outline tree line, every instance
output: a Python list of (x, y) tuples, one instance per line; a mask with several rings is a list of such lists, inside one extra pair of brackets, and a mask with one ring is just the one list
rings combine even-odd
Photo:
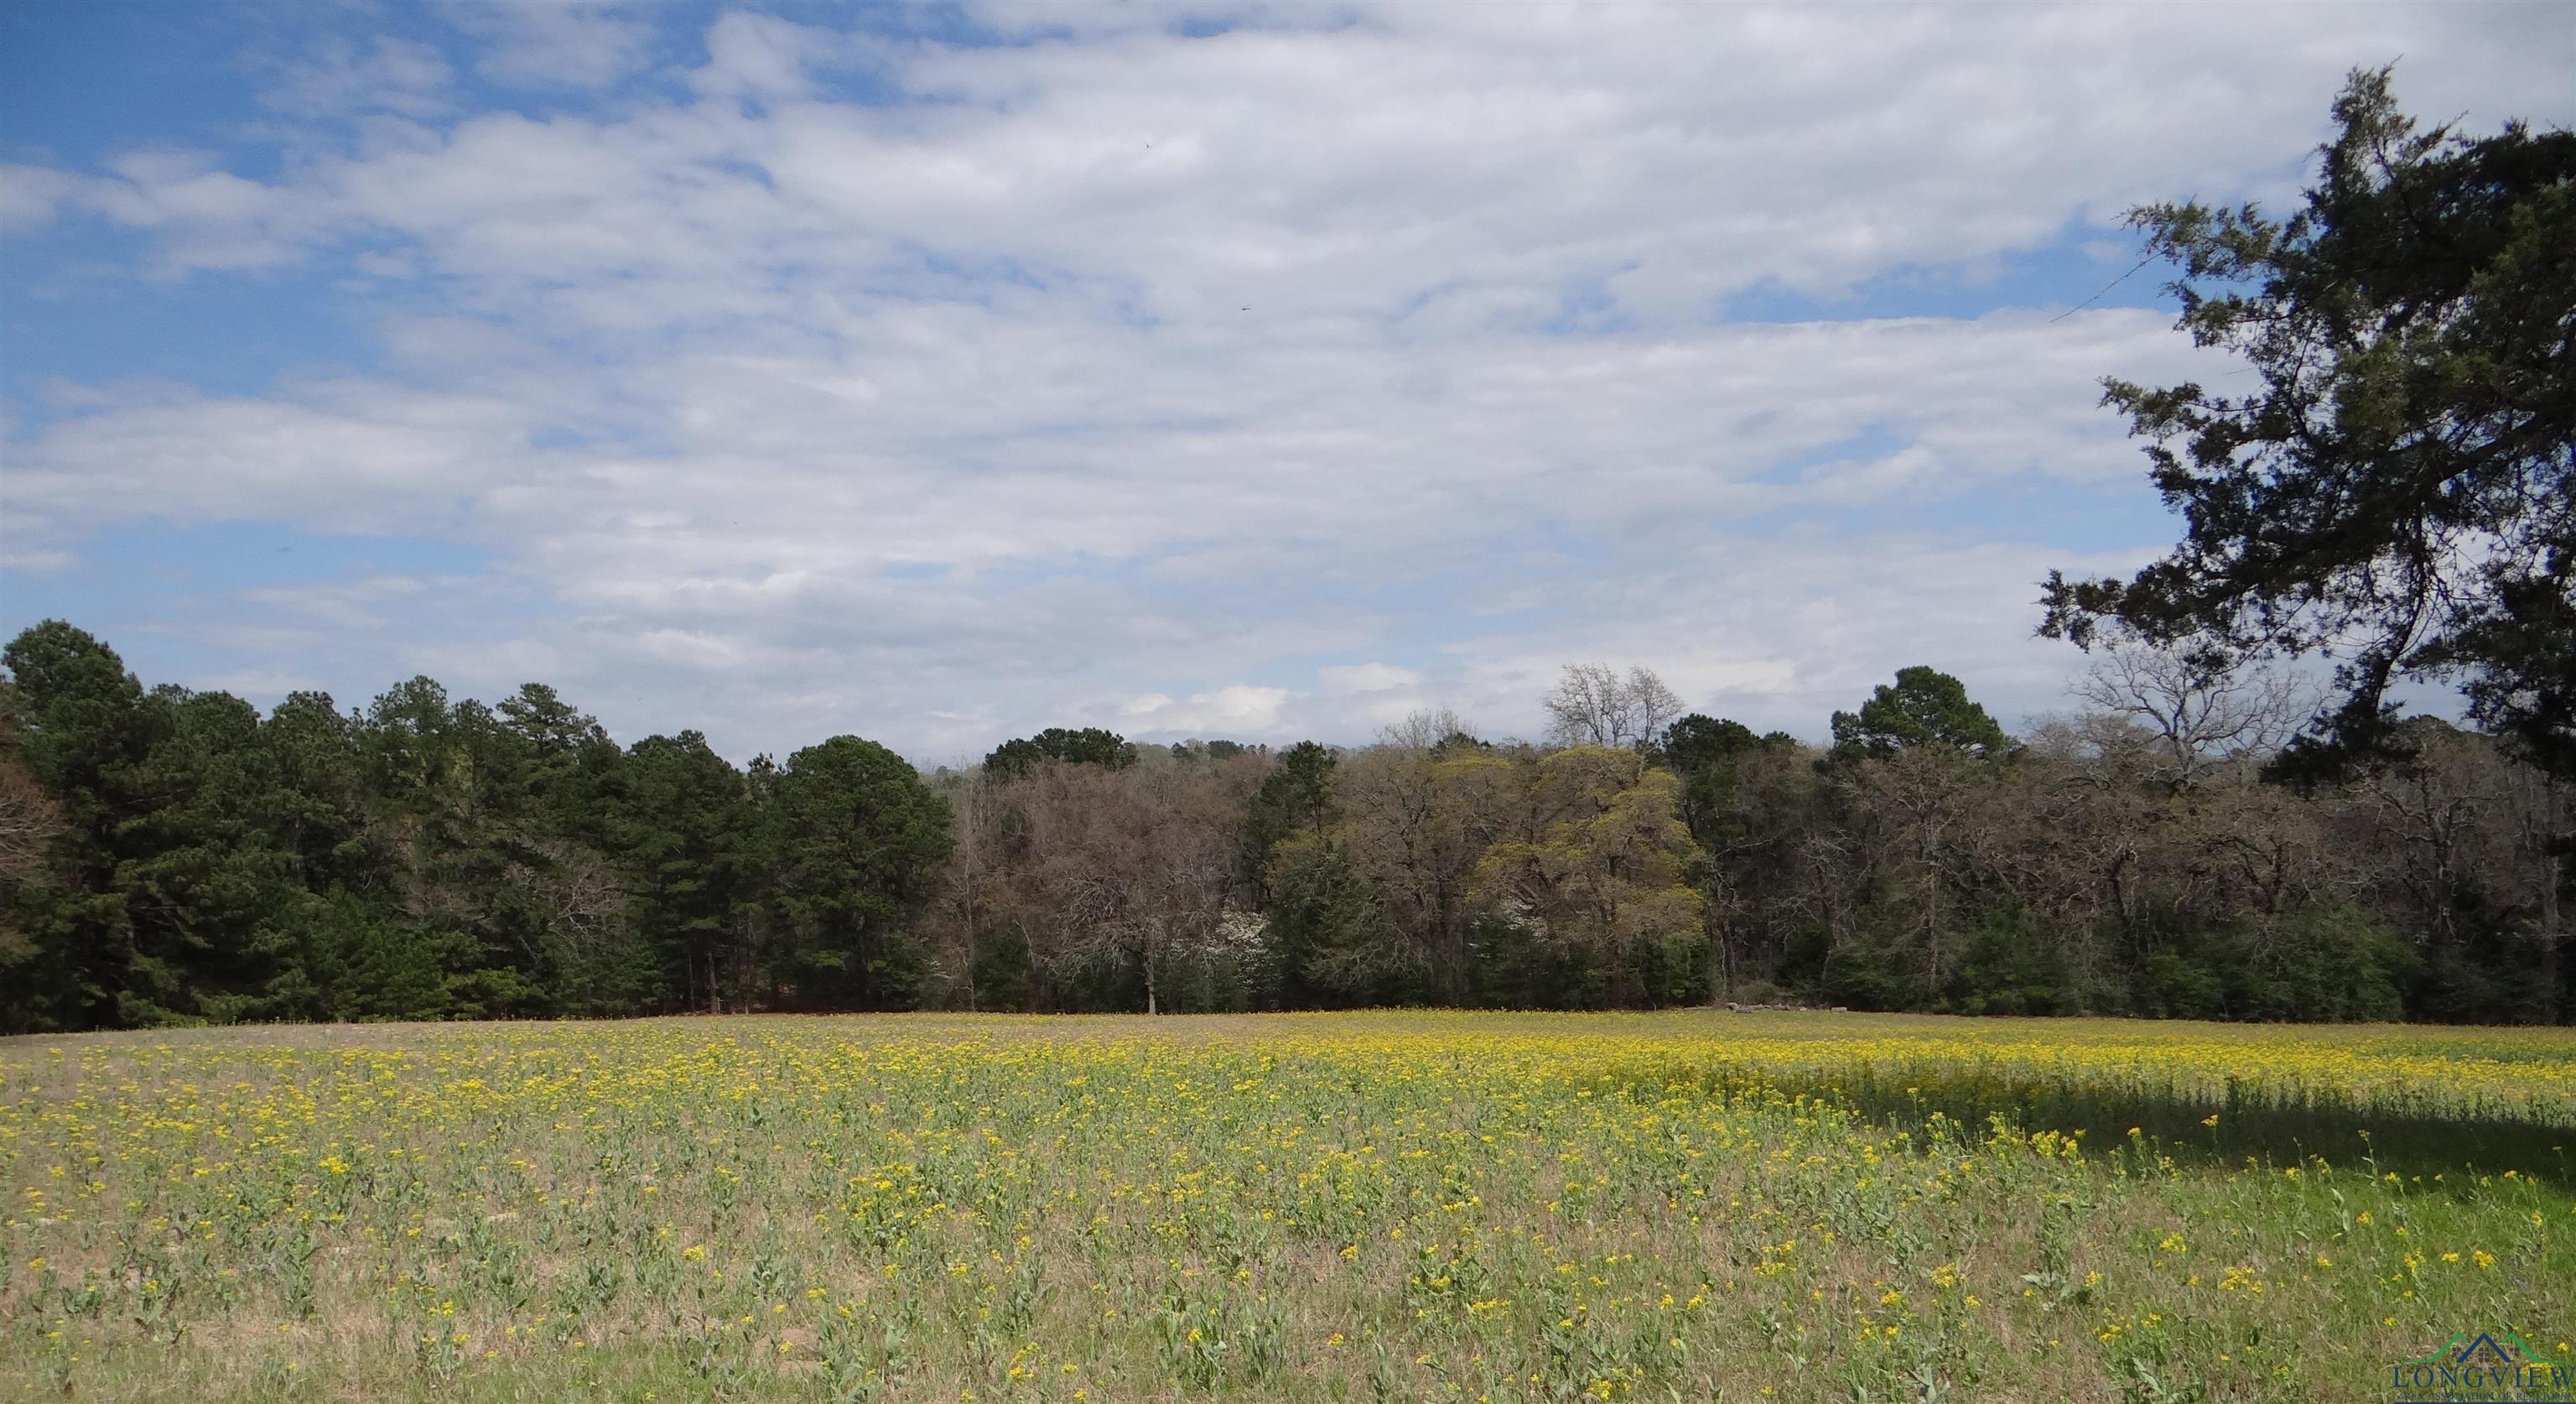
[(301, 692), (264, 714), (230, 694), (142, 684), (104, 642), (52, 620), (9, 643), (0, 706), (0, 1027), (15, 1031), (250, 1021), (595, 1016), (685, 1011), (902, 1009), (1213, 1011), (1392, 1004), (1591, 1008), (1778, 1001), (1947, 1012), (2548, 1022), (2576, 1015), (2564, 918), (2569, 788), (2486, 735), (2423, 718), (2407, 723), (2408, 754), (2331, 785), (2263, 776), (2311, 702), (2282, 677), (2128, 640), (2104, 650), (2069, 711), (2011, 736), (1949, 674), (1911, 667), (1832, 720), (1827, 746), (1692, 713), (1647, 669), (1567, 668), (1543, 740), (1488, 739), (1450, 713), (1421, 712), (1363, 746), (1139, 745), (1100, 729), (1054, 729), (1004, 743), (979, 765), (924, 773), (883, 746), (848, 735), (737, 768), (692, 731), (622, 745), (550, 688), (533, 683), (489, 707), (416, 677), (353, 711)]

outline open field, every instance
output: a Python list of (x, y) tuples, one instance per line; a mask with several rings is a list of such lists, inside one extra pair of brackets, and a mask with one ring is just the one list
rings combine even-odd
[(2510, 1329), (2556, 1360), (2576, 1325), (2576, 1032), (1691, 1013), (1652, 1015), (1353, 1014), (1177, 1019), (914, 1016), (248, 1029), (0, 1041), (0, 1397), (120, 1400), (417, 1399), (1112, 1401), (1162, 1399), (2388, 1400), (2391, 1363), (2426, 1355), (2454, 1332)]

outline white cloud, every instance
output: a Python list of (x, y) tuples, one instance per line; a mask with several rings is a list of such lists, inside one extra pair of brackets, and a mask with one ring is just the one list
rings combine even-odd
[(457, 27), (485, 42), (476, 66), (479, 72), (495, 81), (527, 88), (599, 88), (638, 72), (649, 60), (654, 38), (653, 26), (631, 6), (575, 0), (453, 0), (443, 8)]
[[(294, 230), (250, 199), (207, 201), (187, 219), (145, 202), (179, 266), (232, 266), (242, 247), (360, 232), (411, 240), (482, 302), (540, 311), (561, 332), (787, 319), (789, 329), (827, 336), (850, 297), (1009, 273), (1036, 281), (1046, 299), (1190, 320), (1220, 339), (1341, 315), (1396, 316), (1420, 331), (1557, 317), (1572, 297), (1629, 318), (1694, 320), (1718, 296), (1768, 282), (1827, 295), (1891, 268), (1969, 264), (2051, 241), (2071, 217), (2105, 219), (2129, 202), (2187, 191), (2285, 196), (2344, 67), (2407, 53), (2406, 89), (2420, 109), (2488, 119), (2566, 105), (2559, 80), (2576, 46), (2543, 10), (2398, 7), (2249, 9), (2225, 29), (2152, 8), (1803, 11), (1625, 6), (1540, 19), (1530, 10), (1423, 4), (1372, 11), (1348, 28), (1242, 28), (1198, 40), (1158, 31), (988, 49), (842, 40), (766, 18), (726, 15), (708, 33), (703, 100), (673, 106), (650, 97), (597, 118), (490, 115), (454, 125), (435, 146), (299, 165), (273, 191), (301, 217)], [(477, 6), (457, 12), (469, 26), (508, 35), (529, 72), (584, 84), (640, 63), (641, 19), (567, 4)], [(865, 49), (910, 104), (795, 101), (807, 58)], [(774, 99), (757, 118), (734, 101), (744, 91)]]
[[(1900, 487), (1929, 503), (2047, 472), (2088, 494), (2137, 477), (2133, 457), (2090, 406), (2094, 371), (2173, 372), (2181, 349), (2155, 313), (2092, 312), (2052, 325), (2034, 316), (1748, 328), (1568, 341), (1536, 334), (1404, 347), (1355, 324), (1295, 346), (1208, 359), (1141, 334), (1100, 336), (1085, 365), (1058, 360), (1052, 330), (946, 313), (939, 330), (762, 367), (651, 358), (604, 376), (530, 361), (508, 389), (314, 381), (263, 400), (109, 396), (40, 430), (6, 491), (69, 528), (149, 512), (172, 521), (274, 520), (326, 529), (454, 534), (545, 588), (528, 636), (491, 651), (425, 642), (386, 676), (427, 669), (459, 688), (495, 691), (537, 676), (598, 707), (624, 734), (694, 724), (745, 755), (851, 729), (938, 757), (1051, 723), (1118, 725), (1132, 734), (1355, 739), (1421, 705), (1454, 705), (1496, 730), (1528, 732), (1557, 663), (1583, 656), (1649, 662), (1712, 707), (1758, 692), (1765, 724), (1792, 725), (1813, 694), (1914, 661), (2026, 665), (2029, 582), (2062, 559), (2036, 544), (1972, 573), (1881, 526), (1862, 539), (1797, 539), (1801, 511), (1845, 499), (1835, 470), (1803, 466), (1862, 428), (1881, 425), (1942, 464)], [(535, 446), (568, 419), (657, 454)], [(1295, 657), (1321, 661), (1310, 694), (1233, 681)], [(1124, 714), (1088, 701), (1146, 677), (1183, 680)], [(1035, 404), (983, 403), (983, 385), (1041, 382)], [(836, 391), (833, 378), (907, 384), (875, 401)], [(1427, 363), (1448, 388), (1428, 403), (1402, 382)], [(1990, 457), (1997, 425), (2012, 425), (2010, 457)], [(1543, 523), (1565, 550), (1522, 545)]]
[(314, 39), (295, 57), (279, 60), (258, 94), (262, 104), (295, 117), (331, 117), (378, 110), (414, 118), (434, 117), (449, 112), (452, 70), (444, 54), (427, 44), (383, 34), (363, 43), (342, 36), (325, 34)]
[(32, 231), (52, 222), (62, 205), (68, 202), (84, 183), (79, 178), (47, 168), (16, 164), (0, 164), (0, 233)]
[(1234, 684), (1178, 701), (1164, 694), (1149, 694), (1132, 698), (1118, 709), (1118, 720), (1138, 735), (1150, 737), (1194, 735), (1221, 736), (1266, 736), (1276, 733), (1283, 709), (1295, 695), (1283, 688)]
[(188, 523), (266, 519), (327, 531), (444, 533), (460, 523), (462, 510), (506, 488), (508, 477), (543, 468), (547, 455), (527, 450), (523, 436), (533, 425), (530, 405), (367, 382), (331, 382), (281, 392), (272, 398), (209, 397), (154, 388), (100, 397), (83, 411), (53, 420), (32, 443), (17, 449), (2, 491), (11, 510), (71, 529), (148, 518)]
[(383, 629), (391, 623), (380, 607), (388, 602), (444, 585), (462, 583), (403, 576), (370, 576), (342, 582), (309, 582), (295, 585), (255, 587), (240, 592), (246, 603), (308, 618), (344, 629)]
[(39, 577), (59, 575), (76, 567), (80, 561), (78, 554), (69, 550), (49, 547), (23, 546), (14, 541), (0, 540), (0, 570)]
[(745, 659), (744, 650), (732, 641), (705, 632), (664, 628), (649, 630), (638, 637), (637, 642), (645, 657), (677, 666), (705, 669), (727, 669), (741, 666)]
[(1329, 666), (1318, 670), (1319, 689), (1327, 697), (1347, 697), (1407, 691), (1418, 687), (1424, 679), (1419, 672), (1385, 663), (1370, 663), (1353, 666)]
[[(276, 101), (306, 113), (356, 101), (347, 74), (408, 63), (375, 104), (402, 115), (248, 177), (200, 155), (139, 150), (91, 175), (15, 168), (0, 177), (0, 228), (36, 230), (69, 209), (149, 232), (161, 272), (300, 267), (403, 302), (381, 321), (385, 364), (236, 394), (82, 385), (14, 432), (4, 493), (14, 553), (57, 560), (102, 525), (239, 521), (444, 538), (490, 553), (519, 598), (473, 647), (405, 627), (438, 591), (279, 589), (243, 599), (255, 615), (384, 632), (384, 665), (487, 691), (541, 677), (629, 733), (695, 724), (737, 755), (854, 729), (938, 758), (1051, 723), (1121, 724), (1141, 734), (1356, 739), (1417, 705), (1452, 705), (1497, 732), (1535, 731), (1538, 699), (1568, 659), (1648, 663), (1701, 707), (1808, 733), (1904, 663), (1949, 666), (2006, 714), (2051, 702), (2071, 656), (2028, 638), (2034, 580), (2052, 565), (2116, 565), (2167, 536), (2095, 378), (2175, 378), (2200, 364), (2161, 314), (2110, 309), (1742, 325), (1712, 315), (1727, 296), (1783, 288), (1863, 312), (1871, 279), (1971, 282), (2142, 197), (2284, 195), (2345, 67), (2406, 52), (2400, 90), (2417, 111), (2563, 118), (2570, 40), (2543, 10), (2245, 8), (2219, 28), (2170, 10), (1423, 7), (1274, 11), (1207, 39), (1171, 33), (1168, 11), (983, 10), (1030, 43), (969, 49), (726, 15), (704, 35), (705, 64), (590, 106), (446, 115), (425, 56), (379, 44)], [(576, 4), (458, 8), (486, 77), (541, 87), (609, 86), (669, 53), (643, 13)], [(858, 70), (896, 102), (836, 99), (834, 81)]]
[(815, 58), (833, 56), (850, 47), (839, 35), (766, 16), (736, 13), (720, 17), (705, 35), (709, 61), (691, 74), (691, 87), (705, 96), (777, 100), (805, 97), (811, 91), (806, 68)]

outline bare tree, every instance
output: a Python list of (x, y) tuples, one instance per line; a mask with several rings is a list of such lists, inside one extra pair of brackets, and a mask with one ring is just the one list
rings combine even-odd
[(2509, 912), (2508, 925), (2541, 940), (2543, 962), (2555, 959), (2558, 931), (2559, 860), (2551, 838), (2566, 831), (2562, 792), (2545, 773), (2521, 761), (2491, 737), (2463, 731), (2433, 718), (2414, 718), (2402, 724), (2412, 755), (2364, 776), (2351, 790), (2349, 814), (2363, 825), (2356, 837), (2371, 851), (2370, 877), (2384, 907), (2409, 914), (2402, 924), (2441, 944), (2458, 939), (2462, 920), (2481, 912)]
[(481, 926), (505, 930), (549, 969), (556, 991), (576, 1008), (614, 1009), (646, 960), (637, 945), (636, 896), (614, 862), (587, 844), (556, 837), (529, 837), (503, 869), (504, 882), (535, 921), (525, 928), (488, 905), (481, 914)]
[(1628, 683), (1631, 718), (1635, 728), (1635, 744), (1641, 747), (1653, 744), (1669, 725), (1686, 711), (1686, 703), (1653, 672), (1641, 666), (1633, 666), (1629, 672)]
[(1059, 970), (1108, 963), (1137, 971), (1143, 981), (1147, 1014), (1160, 1012), (1162, 983), (1173, 958), (1185, 954), (1221, 955), (1242, 946), (1245, 924), (1233, 918), (1238, 877), (1237, 818), (1262, 765), (1257, 760), (1200, 767), (1138, 767), (1117, 771), (1081, 764), (1048, 763), (1004, 787), (1012, 815), (1012, 860), (1005, 876), (1007, 912), (1029, 938), (1032, 961)]
[(945, 776), (954, 845), (950, 861), (943, 870), (927, 913), (936, 945), (935, 965), (941, 978), (970, 1011), (980, 1008), (976, 979), (978, 962), (994, 929), (990, 909), (997, 900), (993, 872), (998, 837), (996, 785), (980, 771), (960, 768)]
[(1575, 664), (1565, 666), (1556, 690), (1542, 703), (1550, 716), (1549, 741), (1561, 746), (1587, 745), (1621, 749), (1637, 748), (1652, 742), (1684, 709), (1684, 703), (1654, 672), (1641, 666), (1632, 666), (1624, 676), (1606, 664)]
[(2099, 713), (2128, 720), (2146, 732), (2148, 763), (2157, 781), (2174, 794), (2193, 788), (2213, 765), (2240, 757), (2265, 755), (2287, 741), (2310, 710), (2307, 691), (2293, 674), (2254, 666), (2206, 642), (2177, 647), (2157, 647), (2135, 638), (2121, 638), (2101, 647), (2095, 665), (2071, 685), (2070, 692)]
[[(0, 695), (0, 897), (12, 886), (34, 881), (45, 871), (53, 846), (67, 825), (62, 810), (18, 759), (15, 726), (6, 706), (7, 698)], [(21, 957), (32, 949), (16, 926), (12, 902), (0, 901), (0, 956)]]
[(0, 882), (28, 881), (43, 870), (53, 842), (66, 825), (60, 808), (10, 752), (9, 735), (0, 729)]
[(1448, 707), (1415, 710), (1398, 721), (1382, 727), (1379, 733), (1380, 744), (1401, 750), (1428, 751), (1454, 736), (1476, 737), (1477, 733), (1474, 724)]

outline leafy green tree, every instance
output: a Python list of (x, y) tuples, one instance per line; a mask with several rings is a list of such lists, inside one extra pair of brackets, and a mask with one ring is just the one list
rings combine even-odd
[(637, 932), (627, 873), (607, 853), (613, 794), (622, 755), (597, 724), (543, 685), (527, 685), (495, 709), (471, 700), (450, 705), (443, 687), (416, 677), (378, 698), (368, 714), (365, 738), (370, 784), (380, 798), (385, 839), (397, 865), (401, 922), (444, 969), (454, 1014), (620, 1013), (655, 1002), (652, 952)]
[(1678, 806), (1683, 825), (1707, 860), (1694, 868), (1706, 899), (1710, 969), (1706, 982), (1714, 997), (1730, 997), (1735, 991), (1742, 935), (1732, 918), (1741, 891), (1759, 881), (1757, 867), (1781, 836), (1762, 829), (1748, 800), (1748, 769), (1765, 759), (1782, 763), (1799, 750), (1794, 738), (1776, 731), (1763, 736), (1732, 720), (1690, 714), (1673, 721), (1649, 752), (1651, 757), (1679, 779)]
[(126, 892), (118, 881), (119, 864), (130, 848), (123, 823), (153, 805), (138, 775), (153, 745), (156, 713), (146, 706), (144, 690), (113, 649), (69, 623), (50, 619), (22, 631), (0, 655), (11, 674), (18, 699), (17, 760), (41, 787), (60, 817), (61, 833), (52, 846), (62, 882), (20, 913), (26, 981), (13, 983), (11, 1022), (28, 1028), (79, 1028), (128, 1022), (133, 937)]
[(1200, 740), (1192, 739), (1173, 743), (1168, 749), (1170, 755), (1176, 760), (1188, 763), (1203, 759), (1220, 763), (1248, 754), (1267, 754), (1267, 746), (1254, 746), (1226, 739)]
[(1137, 749), (1118, 734), (1099, 728), (1069, 729), (1052, 726), (1033, 737), (1008, 740), (988, 755), (984, 766), (994, 780), (1014, 779), (1049, 761), (1094, 764), (1110, 770), (1123, 769), (1137, 762)]
[(1766, 741), (1741, 723), (1694, 713), (1679, 718), (1666, 728), (1652, 755), (1679, 778), (1682, 784), (1680, 803), (1682, 818), (1695, 840), (1712, 853), (1719, 851), (1741, 826), (1736, 821), (1735, 793), (1739, 783), (1741, 760), (1765, 749)]
[(318, 892), (340, 886), (373, 890), (385, 880), (385, 855), (368, 830), (364, 740), (356, 718), (338, 711), (328, 694), (300, 691), (289, 695), (260, 726), (258, 739), (269, 807), (262, 817), (288, 855), (297, 882)]
[(750, 894), (737, 850), (745, 817), (746, 784), (740, 771), (710, 748), (704, 736), (692, 729), (673, 737), (655, 735), (633, 745), (621, 770), (611, 824), (612, 844), (633, 870), (642, 938), (658, 955), (664, 994), (676, 994), (684, 1008), (720, 1009), (723, 972), (735, 968), (732, 940), (736, 905)]
[(1321, 834), (1304, 830), (1278, 844), (1266, 880), (1270, 895), (1266, 929), (1280, 967), (1281, 997), (1290, 1007), (1308, 1008), (1419, 1002), (1425, 989), (1420, 963), (1409, 958), (1402, 934), (1390, 926), (1373, 886), (1354, 866), (1342, 845)]
[(125, 851), (113, 881), (127, 896), (132, 944), (126, 998), (134, 1004), (131, 1023), (203, 1018), (220, 1023), (270, 1015), (265, 996), (293, 965), (299, 944), (296, 926), (305, 893), (274, 823), (282, 810), (276, 777), (259, 745), (260, 718), (252, 707), (231, 695), (162, 687), (144, 705), (157, 714), (155, 743), (135, 772), (139, 788), (154, 798), (152, 805), (120, 826)]
[(425, 960), (437, 967), (447, 997), (443, 1012), (467, 1018), (540, 1012), (544, 1003), (533, 977), (539, 951), (509, 884), (518, 838), (512, 828), (523, 792), (520, 747), (487, 706), (472, 700), (451, 704), (445, 688), (428, 677), (414, 677), (378, 696), (368, 708), (363, 736), (369, 783), (379, 806), (379, 824), (396, 870), (395, 928), (412, 949), (400, 953), (399, 963), (411, 968)]
[(500, 730), (517, 745), (512, 777), (520, 792), (512, 799), (536, 809), (548, 830), (597, 843), (604, 838), (602, 823), (609, 810), (607, 798), (623, 754), (596, 719), (573, 707), (548, 686), (529, 682), (492, 710)]
[(1856, 713), (1834, 712), (1831, 722), (1836, 757), (1846, 759), (1860, 756), (1885, 757), (1907, 750), (1926, 749), (1955, 752), (1977, 760), (2001, 757), (2009, 748), (2010, 738), (1981, 705), (1971, 701), (1961, 680), (1924, 665), (1900, 669), (1892, 686), (1881, 684)]
[(1372, 954), (1393, 942), (1366, 882), (1354, 869), (1331, 833), (1340, 816), (1332, 791), (1338, 756), (1330, 747), (1303, 740), (1279, 754), (1245, 809), (1243, 847), (1268, 915), (1267, 935), (1275, 951), (1283, 1001), (1294, 1008), (1403, 998), (1413, 987), (1386, 982), (1384, 964)]
[(1486, 848), (1473, 871), (1476, 900), (1538, 938), (1537, 944), (1600, 972), (1607, 998), (1619, 1004), (1669, 1003), (1705, 994), (1698, 976), (1705, 932), (1703, 895), (1688, 882), (1696, 854), (1679, 814), (1680, 781), (1668, 771), (1652, 766), (1638, 750), (1578, 745), (1524, 760), (1514, 767), (1514, 809), (1499, 839)]
[[(70, 768), (98, 782), (78, 790), (94, 825), (77, 845), (81, 901), (54, 906), (58, 939), (114, 939), (113, 954), (84, 960), (99, 976), (92, 988), (113, 1007), (113, 1022), (134, 1025), (305, 1015), (315, 1012), (305, 958), (313, 905), (293, 846), (295, 818), (309, 807), (292, 791), (263, 741), (261, 719), (249, 705), (226, 694), (162, 687), (132, 700), (107, 733), (95, 733)], [(101, 740), (121, 732), (144, 743), (111, 769), (98, 764)], [(108, 679), (111, 654), (70, 643)], [(56, 694), (55, 722), (79, 711), (79, 697)], [(61, 677), (38, 665), (28, 672), (49, 688)], [(45, 732), (50, 744), (76, 739), (58, 724)], [(107, 683), (110, 695), (130, 696), (120, 684)]]
[(1267, 872), (1275, 848), (1284, 840), (1301, 833), (1320, 833), (1333, 821), (1332, 776), (1338, 759), (1331, 749), (1312, 741), (1302, 741), (1283, 752), (1262, 779), (1245, 811), (1244, 846), (1250, 867), (1256, 874)]
[(1444, 761), (1475, 754), (1493, 752), (1497, 747), (1467, 731), (1461, 729), (1449, 731), (1430, 747), (1427, 754), (1433, 761)]
[(2403, 1016), (2402, 987), (2422, 962), (2404, 940), (2343, 903), (2307, 905), (2255, 932), (2230, 932), (2224, 955), (2225, 1004), (2231, 1017), (2272, 1022), (2341, 1022), (2394, 1020)]
[(403, 920), (398, 909), (342, 891), (330, 895), (316, 927), (323, 939), (316, 943), (310, 971), (329, 1018), (352, 1021), (413, 1021), (445, 1018), (460, 1014), (459, 990), (471, 984), (450, 974), (463, 963), (457, 952), (472, 949), (460, 938), (424, 939), (421, 930)]
[[(356, 965), (362, 949), (394, 929), (382, 917), (394, 896), (391, 856), (372, 823), (365, 781), (365, 743), (357, 717), (340, 712), (327, 694), (292, 693), (259, 726), (244, 773), (250, 816), (284, 864), (284, 882), (275, 898), (281, 941), (289, 947), (263, 985), (256, 1016), (281, 1019), (354, 1018), (382, 1013), (370, 997), (382, 988)], [(410, 1014), (418, 1004), (404, 1001), (401, 1012)]]
[(838, 1003), (870, 1008), (900, 1007), (909, 1002), (922, 953), (909, 927), (952, 849), (947, 802), (928, 787), (911, 764), (879, 744), (844, 735), (794, 753), (775, 778), (767, 820), (779, 862), (777, 904), (794, 943), (776, 973), (793, 981), (793, 997), (804, 1003)]
[[(50, 619), (24, 630), (0, 654), (0, 662), (10, 670), (20, 701), (19, 754), (29, 770), (65, 808), (75, 831), (96, 839), (143, 800), (133, 789), (131, 770), (142, 762), (154, 738), (142, 687), (112, 648), (68, 623)], [(91, 850), (75, 855), (94, 864), (107, 854)]]
[(2151, 205), (2131, 212), (2152, 253), (2179, 265), (2180, 329), (2247, 362), (2260, 384), (2238, 396), (2189, 383), (2158, 389), (2110, 379), (2105, 397), (2146, 441), (2154, 482), (2188, 528), (2175, 552), (2126, 581), (2047, 579), (2043, 632), (2087, 645), (2104, 619), (2117, 619), (2157, 642), (2195, 636), (2256, 653), (2332, 653), (2340, 692), (2289, 768), (2325, 771), (2368, 754), (2404, 751), (2388, 689), (2404, 678), (2458, 679), (2474, 716), (2559, 778), (2576, 776), (2576, 356), (2576, 132), (2533, 132), (2519, 122), (2478, 139), (2416, 124), (2398, 110), (2384, 69), (2355, 73), (2333, 107), (2339, 132), (2323, 149), (2320, 178), (2287, 220), (2193, 203)]

